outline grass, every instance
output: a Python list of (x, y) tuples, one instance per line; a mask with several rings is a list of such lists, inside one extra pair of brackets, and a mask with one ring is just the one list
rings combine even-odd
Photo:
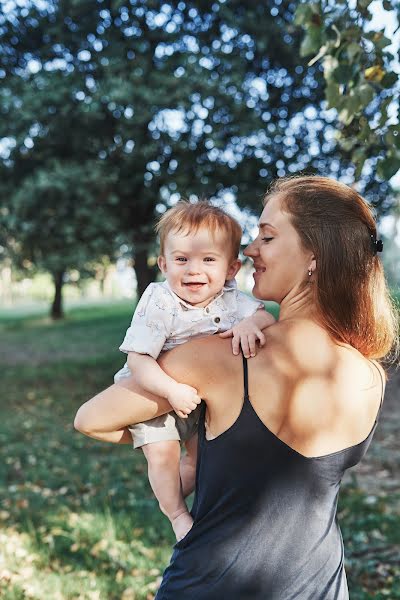
[[(26, 598), (60, 600), (149, 600), (153, 598), (170, 555), (173, 538), (168, 524), (158, 509), (147, 481), (145, 464), (142, 455), (127, 446), (112, 446), (88, 439), (74, 431), (72, 423), (77, 408), (97, 391), (110, 384), (113, 374), (122, 364), (123, 358), (116, 350), (130, 320), (132, 307), (128, 301), (114, 305), (72, 309), (63, 322), (51, 323), (44, 314), (22, 315), (0, 314), (0, 358), (2, 365), (2, 388), (0, 422), (0, 441), (4, 457), (0, 464), (0, 597), (6, 600), (18, 600)], [(398, 499), (367, 498), (354, 483), (343, 490), (340, 512), (348, 560), (348, 570), (352, 600), (400, 598), (400, 569), (390, 553), (399, 542), (400, 519), (394, 508)]]
[(158, 511), (145, 475), (145, 464), (140, 453), (134, 453), (128, 446), (120, 447), (98, 443), (75, 432), (72, 425), (74, 414), (81, 403), (112, 382), (113, 373), (123, 364), (123, 357), (116, 350), (130, 319), (131, 307), (127, 305), (72, 310), (65, 322), (50, 323), (43, 317), (2, 319), (0, 325), (3, 362), (2, 385), (7, 394), (2, 396), (0, 444), (7, 449), (5, 460), (0, 463), (2, 491), (0, 518), (2, 523), (0, 546), (5, 548), (0, 596), (8, 600), (23, 598), (69, 598), (142, 600), (153, 597), (163, 567), (167, 564), (173, 539), (168, 525)]

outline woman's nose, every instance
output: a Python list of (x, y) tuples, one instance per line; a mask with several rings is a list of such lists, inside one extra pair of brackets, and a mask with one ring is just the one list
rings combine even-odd
[(255, 240), (247, 246), (244, 250), (243, 253), (245, 256), (252, 257), (256, 255), (257, 253), (257, 249), (256, 244), (257, 240)]

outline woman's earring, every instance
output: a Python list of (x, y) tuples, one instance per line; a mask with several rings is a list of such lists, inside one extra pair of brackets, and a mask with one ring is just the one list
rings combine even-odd
[(313, 272), (312, 271), (310, 268), (308, 271), (308, 275), (311, 277)]

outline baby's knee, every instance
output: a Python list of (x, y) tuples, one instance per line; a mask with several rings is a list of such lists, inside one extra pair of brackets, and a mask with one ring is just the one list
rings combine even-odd
[(74, 428), (81, 433), (91, 436), (90, 435), (93, 431), (91, 420), (87, 412), (85, 404), (80, 407), (75, 417), (74, 422)]
[(147, 444), (143, 447), (143, 451), (148, 462), (151, 466), (166, 467), (174, 463), (179, 462), (180, 454), (180, 444), (176, 441), (169, 441), (167, 442), (160, 442)]

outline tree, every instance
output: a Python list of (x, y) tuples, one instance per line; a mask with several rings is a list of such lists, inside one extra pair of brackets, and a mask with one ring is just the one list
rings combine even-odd
[(393, 212), (391, 222), (389, 221), (391, 228), (387, 227), (384, 235), (382, 236), (384, 241), (384, 251), (382, 255), (383, 264), (385, 268), (385, 272), (388, 282), (392, 289), (399, 293), (400, 291), (400, 273), (399, 269), (400, 253), (400, 201), (397, 208), (398, 209)]
[[(339, 176), (345, 174), (349, 164), (347, 154), (338, 148), (331, 134), (335, 125), (320, 107), (323, 96), (322, 75), (319, 66), (308, 67), (299, 54), (301, 33), (294, 24), (295, 1), (252, 0), (245, 5), (239, 0), (204, 2), (197, 0), (161, 2), (157, 0), (89, 0), (36, 2), (32, 0), (22, 7), (17, 4), (0, 18), (2, 40), (0, 67), (4, 82), (0, 90), (0, 137), (7, 138), (8, 154), (3, 161), (8, 189), (17, 190), (25, 180), (27, 193), (36, 169), (52, 174), (52, 162), (85, 165), (98, 164), (99, 182), (105, 211), (133, 249), (140, 294), (154, 275), (147, 262), (154, 245), (154, 218), (181, 195), (220, 196), (229, 189), (241, 206), (258, 209), (261, 197), (273, 177), (307, 171)], [(374, 172), (365, 175), (365, 189), (375, 189)], [(112, 179), (112, 185), (101, 186), (103, 174)], [(68, 193), (61, 194), (58, 202), (65, 201), (68, 212)], [(13, 214), (13, 194), (6, 198)], [(373, 198), (379, 208), (383, 198)]]
[[(14, 234), (17, 241), (12, 254), (15, 262), (23, 268), (33, 265), (37, 268), (50, 272), (53, 278), (55, 292), (50, 315), (55, 319), (63, 318), (62, 287), (68, 270), (88, 267), (94, 258), (113, 255), (115, 248), (115, 225), (101, 200), (107, 180), (101, 170), (103, 166), (93, 163), (78, 164), (54, 161), (24, 179), (20, 187), (13, 196), (13, 211), (8, 220), (8, 227)], [(112, 196), (107, 197), (112, 201)]]
[[(320, 0), (310, 3), (301, 3), (296, 12), (296, 24), (304, 26), (305, 32), (301, 47), (302, 56), (315, 55), (308, 65), (322, 62), (326, 84), (325, 92), (328, 106), (337, 110), (339, 122), (339, 141), (343, 149), (351, 152), (351, 158), (356, 167), (356, 177), (360, 177), (363, 172), (376, 168), (378, 178), (388, 181), (400, 168), (400, 108), (399, 104), (400, 78), (394, 67), (394, 55), (387, 50), (392, 41), (385, 36), (383, 30), (376, 31), (370, 28), (372, 0), (358, 0), (355, 6), (342, 0)], [(399, 26), (400, 9), (397, 0), (384, 0), (382, 6), (388, 14), (388, 19), (396, 20)]]

